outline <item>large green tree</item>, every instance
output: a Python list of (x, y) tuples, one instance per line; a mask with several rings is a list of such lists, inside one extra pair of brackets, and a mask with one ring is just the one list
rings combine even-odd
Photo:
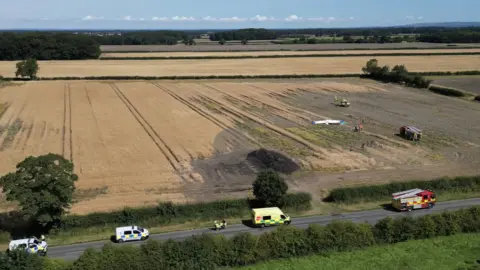
[(15, 76), (18, 77), (18, 76), (25, 77), (29, 77), (32, 79), (36, 78), (36, 75), (39, 69), (39, 67), (36, 59), (29, 58), (29, 59), (21, 61), (16, 64), (16, 71)]
[(36, 157), (30, 156), (16, 166), (16, 172), (9, 173), (0, 178), (0, 183), (8, 201), (18, 201), (22, 212), (26, 218), (32, 219), (41, 225), (46, 226), (60, 219), (62, 215), (66, 213), (72, 204), (72, 199), (75, 188), (74, 182), (78, 180), (78, 176), (73, 173), (74, 167), (73, 163), (59, 155), (50, 153), (49, 154)]
[(287, 192), (288, 187), (283, 178), (274, 170), (269, 168), (258, 173), (256, 180), (253, 183), (253, 194), (255, 195), (256, 199), (263, 203), (266, 206), (275, 206), (279, 204)]

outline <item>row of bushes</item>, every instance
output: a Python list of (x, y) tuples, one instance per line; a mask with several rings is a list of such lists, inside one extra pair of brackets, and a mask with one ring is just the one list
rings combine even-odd
[[(236, 199), (203, 203), (185, 204), (161, 203), (155, 206), (136, 208), (126, 208), (122, 210), (109, 212), (93, 213), (86, 215), (71, 215), (63, 217), (61, 221), (51, 233), (71, 230), (77, 228), (87, 228), (105, 226), (111, 226), (129, 224), (136, 224), (147, 227), (160, 226), (168, 224), (177, 224), (192, 220), (201, 220), (205, 221), (226, 218), (240, 218), (248, 216), (251, 208), (262, 207), (260, 203), (253, 199)], [(0, 220), (0, 231), (6, 231), (11, 233), (15, 237), (22, 237), (26, 235), (37, 233), (32, 225), (24, 221), (19, 214), (18, 216), (9, 215)], [(279, 206), (287, 212), (292, 211), (301, 211), (308, 210), (311, 206), (311, 195), (308, 193), (292, 193), (285, 196)]]
[(380, 81), (385, 82), (391, 82), (395, 83), (404, 84), (407, 86), (419, 88), (428, 88), (431, 82), (430, 80), (425, 79), (422, 75), (418, 73), (414, 74), (408, 71), (404, 65), (395, 65), (390, 71), (390, 67), (386, 65), (384, 66), (378, 66), (378, 59), (370, 59), (362, 69), (363, 73), (364, 73), (363, 77), (369, 78)]
[[(73, 77), (38, 77), (34, 80), (52, 81), (57, 80), (197, 80), (220, 79), (273, 79), (306, 78), (341, 78), (358, 77), (362, 74), (355, 73), (353, 74), (295, 74), (273, 75), (220, 75), (198, 76), (99, 76)], [(471, 70), (473, 71), (441, 72), (409, 72), (409, 74), (413, 76), (417, 75), (424, 76), (448, 76), (471, 75), (480, 75), (480, 70)], [(5, 77), (4, 80), (9, 81), (28, 81), (31, 79), (25, 78), (19, 78)]]
[(463, 177), (447, 178), (445, 177), (427, 181), (394, 182), (381, 185), (375, 185), (357, 186), (333, 189), (326, 200), (331, 202), (353, 204), (360, 202), (376, 201), (387, 200), (391, 199), (391, 194), (399, 191), (417, 188), (430, 189), (437, 193), (448, 192), (473, 192), (480, 191), (480, 176), (461, 176)]
[(431, 52), (429, 53), (387, 53), (383, 54), (379, 53), (365, 54), (309, 54), (287, 55), (250, 55), (228, 56), (213, 55), (211, 56), (170, 56), (132, 57), (100, 57), (100, 60), (181, 60), (218, 59), (245, 59), (258, 58), (256, 59), (265, 58), (303, 58), (314, 57), (321, 58), (330, 57), (365, 57), (370, 56), (374, 57), (379, 56), (436, 56), (459, 55), (480, 55), (480, 52), (449, 52), (437, 53)]
[(168, 240), (163, 242), (155, 241), (149, 241), (139, 248), (131, 246), (114, 247), (108, 243), (101, 252), (89, 248), (71, 265), (66, 266), (62, 269), (110, 269), (114, 265), (116, 269), (215, 269), (221, 267), (233, 267), (247, 265), (273, 259), (289, 258), (314, 254), (322, 254), (327, 255), (333, 252), (342, 252), (365, 248), (376, 245), (391, 244), (411, 240), (433, 238), (431, 237), (453, 235), (459, 233), (480, 233), (480, 207), (477, 207), (432, 215), (428, 215), (417, 218), (405, 217), (394, 219), (390, 217), (381, 220), (373, 226), (366, 223), (356, 223), (341, 221), (335, 221), (325, 226), (311, 225), (306, 229), (299, 229), (292, 226), (281, 226), (276, 230), (257, 236), (247, 233), (240, 233), (229, 239), (223, 236), (215, 236), (208, 234), (192, 237), (183, 241)]
[(435, 85), (431, 85), (429, 88), (429, 90), (435, 93), (448, 96), (459, 97), (464, 97), (465, 95), (465, 93), (461, 91), (451, 88)]

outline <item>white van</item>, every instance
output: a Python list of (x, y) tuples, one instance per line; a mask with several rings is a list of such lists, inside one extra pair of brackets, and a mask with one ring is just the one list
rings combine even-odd
[(34, 237), (31, 238), (21, 239), (19, 239), (10, 241), (8, 251), (12, 251), (18, 248), (19, 249), (25, 250), (27, 253), (32, 254), (38, 254), (44, 257), (47, 253), (48, 245), (46, 241), (42, 241)]
[(125, 241), (145, 240), (149, 238), (149, 233), (147, 229), (137, 226), (127, 226), (123, 227), (117, 227), (116, 230), (116, 239), (118, 243), (121, 243)]

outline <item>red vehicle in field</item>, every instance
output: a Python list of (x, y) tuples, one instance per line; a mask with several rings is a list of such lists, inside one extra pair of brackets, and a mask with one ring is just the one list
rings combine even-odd
[(407, 190), (398, 192), (392, 194), (392, 206), (396, 209), (400, 211), (411, 211), (415, 209), (427, 208), (431, 208), (435, 205), (436, 201), (436, 197), (434, 192), (430, 190), (416, 189)]

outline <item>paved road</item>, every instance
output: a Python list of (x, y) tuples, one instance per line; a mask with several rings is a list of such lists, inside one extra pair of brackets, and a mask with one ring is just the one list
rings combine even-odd
[[(480, 205), (480, 197), (474, 199), (464, 200), (444, 202), (437, 203), (433, 209), (421, 209), (410, 212), (395, 212), (387, 210), (377, 210), (356, 212), (327, 216), (326, 215), (297, 218), (292, 219), (292, 225), (301, 228), (307, 228), (309, 224), (317, 224), (324, 225), (336, 220), (346, 220), (359, 223), (364, 222), (374, 224), (379, 220), (388, 216), (396, 217), (403, 216), (409, 216), (416, 217), (428, 214), (442, 212), (448, 210), (455, 210)], [(213, 234), (221, 234), (230, 237), (240, 232), (249, 232), (256, 235), (275, 229), (275, 227), (257, 228), (251, 228), (241, 224), (229, 226), (226, 230), (214, 231), (208, 228), (151, 235), (151, 239), (158, 240), (168, 240), (166, 239), (181, 240), (191, 236), (209, 232)], [(108, 241), (99, 241), (63, 246), (57, 246), (49, 248), (48, 257), (61, 258), (68, 260), (75, 260), (82, 254), (85, 249), (90, 248), (101, 249)], [(127, 242), (120, 245), (141, 245), (143, 242)]]

